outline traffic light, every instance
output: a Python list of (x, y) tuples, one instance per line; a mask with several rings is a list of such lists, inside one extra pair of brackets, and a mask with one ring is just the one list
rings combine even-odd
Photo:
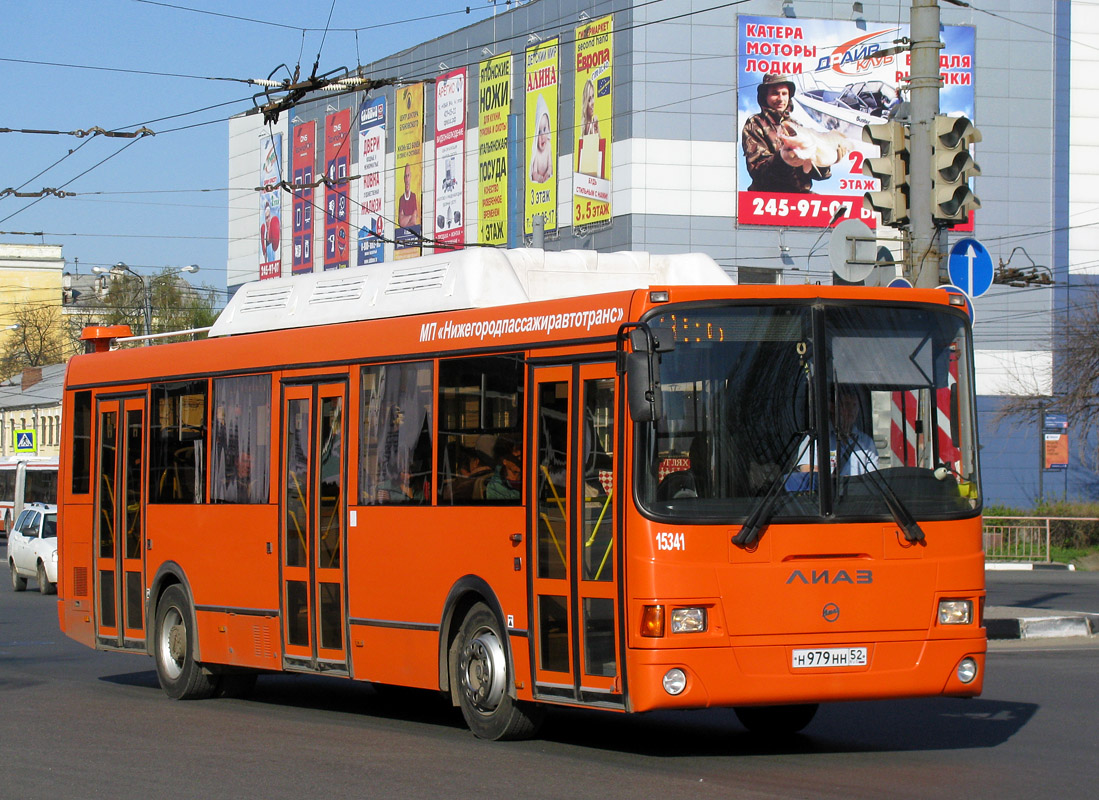
[(964, 116), (937, 115), (933, 118), (932, 137), (932, 215), (936, 222), (951, 225), (967, 221), (969, 212), (981, 206), (980, 200), (969, 187), (969, 179), (982, 173), (969, 152), (969, 144), (983, 140), (979, 130)]
[(893, 227), (903, 227), (909, 220), (908, 185), (908, 132), (902, 123), (894, 120), (879, 124), (869, 124), (863, 127), (862, 136), (864, 141), (879, 146), (880, 157), (863, 159), (862, 173), (880, 180), (881, 191), (864, 193), (864, 204), (880, 214), (883, 223)]

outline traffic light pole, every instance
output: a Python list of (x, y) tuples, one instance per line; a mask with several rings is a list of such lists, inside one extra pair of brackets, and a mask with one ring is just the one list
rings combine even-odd
[(907, 255), (907, 277), (916, 287), (934, 287), (939, 285), (942, 235), (933, 222), (932, 152), (932, 133), (934, 118), (939, 113), (940, 67), (940, 11), (937, 0), (912, 0), (910, 23), (911, 59), (910, 80), (910, 153), (909, 180), (910, 244)]

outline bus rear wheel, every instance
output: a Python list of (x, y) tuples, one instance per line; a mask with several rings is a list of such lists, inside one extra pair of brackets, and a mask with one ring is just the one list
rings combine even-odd
[(507, 655), (506, 645), (497, 616), (484, 603), (477, 603), (470, 610), (463, 622), (456, 641), (456, 658), (452, 659), (455, 671), (451, 676), (456, 682), (459, 702), (465, 721), (474, 734), (480, 738), (491, 740), (513, 740), (529, 738), (537, 732), (543, 716), (541, 707), (513, 699), (508, 692), (511, 670)]
[(195, 634), (192, 622), (193, 616), (190, 603), (184, 590), (177, 584), (166, 588), (157, 606), (154, 639), (154, 654), (159, 682), (166, 694), (175, 700), (202, 699), (212, 696), (217, 687), (213, 677), (194, 659), (193, 644)]
[(751, 732), (763, 735), (772, 736), (790, 735), (801, 731), (811, 722), (819, 708), (819, 704), (736, 707), (734, 711), (741, 724)]

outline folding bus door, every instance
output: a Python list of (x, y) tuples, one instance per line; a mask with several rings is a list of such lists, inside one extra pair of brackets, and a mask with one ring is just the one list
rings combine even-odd
[(586, 364), (534, 369), (533, 413), (534, 443), (529, 459), (533, 477), (530, 529), (533, 543), (531, 633), (536, 695), (545, 699), (553, 698), (596, 705), (622, 705), (618, 550), (620, 539), (616, 477), (616, 383), (613, 364)]
[(284, 666), (289, 669), (347, 673), (345, 538), (346, 481), (344, 423), (346, 382), (285, 386), (283, 392), (283, 420), (281, 508), (281, 551)]
[(98, 433), (95, 541), (97, 643), (110, 648), (145, 649), (145, 590), (143, 554), (145, 497), (143, 485), (145, 397), (125, 397), (99, 401), (97, 408)]

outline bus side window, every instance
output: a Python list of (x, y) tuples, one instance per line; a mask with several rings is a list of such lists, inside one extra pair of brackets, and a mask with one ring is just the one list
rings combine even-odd
[(439, 503), (445, 505), (494, 504), (510, 505), (520, 503), (523, 427), (524, 362), (519, 354), (497, 356), (444, 359), (439, 364), (439, 444), (438, 467)]
[(267, 503), (269, 496), (271, 379), (269, 375), (214, 379), (211, 442), (211, 503)]
[(149, 502), (154, 503), (202, 503), (205, 496), (204, 459), (206, 434), (207, 382), (203, 380), (153, 385), (152, 390), (152, 406), (150, 418)]
[(91, 436), (92, 426), (91, 391), (77, 391), (74, 396), (73, 409), (74, 418), (72, 424), (73, 437), (72, 446), (72, 494), (86, 494), (90, 492), (91, 484)]
[(364, 367), (361, 374), (359, 502), (363, 505), (430, 504), (434, 482), (431, 468), (433, 423), (432, 419), (433, 371), (431, 362), (410, 363)]

